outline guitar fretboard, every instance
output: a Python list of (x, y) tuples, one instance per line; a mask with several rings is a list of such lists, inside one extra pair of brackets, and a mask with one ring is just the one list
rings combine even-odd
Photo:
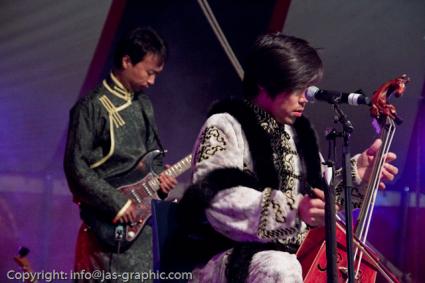
[(169, 168), (165, 170), (165, 174), (169, 175), (170, 176), (176, 177), (178, 176), (190, 168), (192, 159), (192, 155), (191, 154), (187, 156), (179, 161), (175, 164)]
[[(177, 177), (183, 173), (190, 168), (192, 159), (192, 155), (190, 154), (185, 157), (164, 171), (164, 173), (168, 175), (173, 177)], [(155, 190), (155, 191), (159, 189), (159, 182), (158, 178), (152, 178), (148, 183), (149, 187)]]

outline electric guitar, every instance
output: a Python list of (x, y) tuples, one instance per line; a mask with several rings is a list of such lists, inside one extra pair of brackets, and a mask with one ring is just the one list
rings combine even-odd
[[(145, 154), (131, 170), (114, 178), (105, 179), (105, 180), (130, 199), (137, 205), (136, 216), (137, 222), (129, 224), (113, 224), (110, 219), (104, 217), (90, 208), (84, 207), (81, 211), (81, 216), (84, 221), (94, 232), (100, 241), (108, 246), (118, 252), (126, 250), (137, 237), (142, 230), (151, 215), (151, 201), (154, 199), (159, 199), (157, 192), (160, 188), (159, 175), (152, 170), (153, 161), (158, 155), (163, 154), (160, 150), (154, 150)], [(176, 177), (180, 175), (190, 168), (192, 155), (188, 155), (164, 171), (164, 173), (170, 176)]]

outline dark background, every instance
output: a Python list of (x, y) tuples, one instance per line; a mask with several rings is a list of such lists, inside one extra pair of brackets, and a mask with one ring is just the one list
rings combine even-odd
[[(241, 95), (240, 80), (204, 15), (197, 1), (84, 1), (24, 0), (20, 1), (1, 1), (0, 6), (0, 222), (3, 231), (0, 235), (0, 277), (9, 270), (16, 267), (12, 259), (20, 245), (27, 245), (31, 250), (30, 258), (36, 270), (62, 270), (67, 272), (72, 269), (75, 240), (79, 223), (77, 206), (73, 204), (63, 174), (62, 165), (64, 144), (68, 120), (68, 111), (77, 99), (93, 87), (108, 71), (111, 64), (109, 56), (118, 37), (135, 25), (151, 25), (168, 41), (170, 57), (155, 86), (149, 91), (155, 107), (161, 138), (168, 151), (166, 162), (174, 163), (190, 152), (209, 105), (217, 99)], [(423, 105), (425, 69), (425, 2), (418, 0), (404, 1), (392, 0), (340, 2), (335, 0), (317, 1), (232, 1), (216, 0), (209, 3), (231, 47), (241, 62), (256, 36), (268, 30), (282, 30), (286, 33), (304, 38), (319, 49), (325, 65), (325, 78), (319, 86), (326, 89), (349, 91), (361, 89), (370, 96), (381, 84), (403, 73), (408, 74), (412, 80), (405, 95), (393, 103), (405, 121), (397, 130), (392, 149), (399, 157), (396, 163), (401, 173), (384, 193), (379, 194), (369, 240), (387, 257), (405, 271), (413, 273), (419, 283), (425, 276), (424, 255), (425, 247), (420, 241), (425, 235), (421, 220), (425, 216), (423, 195), (424, 191), (424, 109)], [(351, 139), (353, 154), (364, 149), (375, 139), (368, 108), (344, 106), (344, 110), (356, 127)], [(333, 127), (333, 111), (328, 104), (316, 103), (309, 106), (306, 113), (314, 122), (321, 140), (322, 154), (327, 155), (327, 145), (322, 135), (327, 127)], [(405, 206), (401, 205), (404, 190), (406, 198)], [(180, 178), (183, 184), (188, 178), (187, 174)]]

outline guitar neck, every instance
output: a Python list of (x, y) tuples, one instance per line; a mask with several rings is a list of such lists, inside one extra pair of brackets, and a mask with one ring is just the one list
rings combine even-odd
[[(173, 177), (177, 177), (183, 173), (190, 168), (192, 159), (192, 155), (190, 154), (185, 157), (179, 161), (162, 172), (166, 174)], [(147, 183), (148, 187), (152, 189), (154, 191), (158, 191), (160, 187), (160, 184), (158, 176), (148, 180)]]
[(168, 175), (173, 177), (177, 177), (183, 173), (190, 168), (192, 159), (192, 154), (188, 155), (173, 165), (165, 170), (164, 173)]

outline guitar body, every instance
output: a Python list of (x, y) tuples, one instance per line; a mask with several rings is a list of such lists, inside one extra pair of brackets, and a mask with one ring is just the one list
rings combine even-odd
[(150, 183), (154, 183), (157, 181), (155, 176), (151, 172), (140, 181), (133, 184), (125, 185), (117, 189), (135, 202), (137, 207), (136, 216), (138, 222), (134, 224), (130, 225), (126, 225), (125, 234), (125, 239), (128, 241), (132, 241), (138, 235), (145, 225), (151, 215), (151, 201), (154, 199), (160, 199), (154, 188), (148, 187)]
[(141, 182), (144, 178), (148, 176), (148, 175), (157, 176), (153, 169), (153, 162), (158, 156), (163, 153), (159, 150), (154, 150), (148, 152), (142, 156), (135, 166), (128, 171), (113, 177), (105, 179), (107, 182), (117, 189)]
[[(129, 224), (113, 224), (110, 219), (102, 215), (98, 212), (86, 206), (81, 206), (81, 217), (84, 221), (96, 235), (100, 242), (115, 251), (121, 252), (127, 250), (143, 229), (151, 215), (151, 201), (154, 199), (159, 199), (157, 192), (160, 187), (158, 176), (153, 170), (153, 162), (156, 157), (163, 153), (159, 150), (154, 150), (145, 154), (139, 161), (136, 166), (127, 172), (105, 180), (135, 203), (137, 208), (136, 215), (137, 222)], [(164, 172), (175, 177), (186, 171), (190, 166), (191, 160), (191, 155), (190, 154)]]
[[(309, 231), (305, 239), (297, 252), (297, 257), (302, 266), (303, 276), (305, 283), (318, 283), (327, 282), (327, 266), (326, 253), (325, 230), (324, 228), (315, 228)], [(338, 282), (346, 282), (348, 277), (347, 270), (347, 259), (345, 233), (339, 226), (337, 226), (336, 233), (337, 247), (336, 249), (338, 277)], [(377, 275), (377, 271), (373, 264), (363, 258), (360, 266), (360, 270), (356, 278), (356, 282), (369, 283), (375, 282)], [(355, 266), (357, 266), (357, 262), (355, 262)]]

